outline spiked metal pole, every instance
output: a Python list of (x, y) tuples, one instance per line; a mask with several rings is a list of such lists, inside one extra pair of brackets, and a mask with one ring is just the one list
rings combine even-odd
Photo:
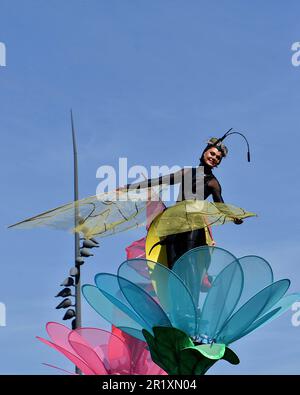
[[(80, 328), (82, 326), (81, 319), (81, 292), (80, 269), (80, 265), (77, 261), (77, 259), (80, 255), (80, 244), (79, 233), (75, 231), (75, 266), (77, 269), (77, 273), (75, 277), (75, 307), (76, 315), (75, 319), (72, 323), (72, 329)], [(78, 196), (78, 173), (77, 150), (75, 134), (72, 109), (71, 111), (71, 121), (72, 133), (73, 149), (74, 171), (74, 202), (78, 201), (79, 197)], [(75, 204), (74, 218), (75, 226), (77, 227), (79, 219), (79, 209), (76, 203)], [(76, 366), (75, 370), (77, 374), (81, 374), (81, 372)]]

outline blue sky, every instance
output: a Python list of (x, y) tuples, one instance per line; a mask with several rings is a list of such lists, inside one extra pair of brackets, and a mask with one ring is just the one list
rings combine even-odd
[[(54, 297), (73, 263), (73, 237), (63, 232), (47, 230), (18, 231), (6, 229), (7, 225), (72, 200), (72, 154), (69, 111), (73, 107), (78, 142), (80, 177), (80, 197), (94, 195), (97, 187), (96, 170), (101, 164), (116, 166), (119, 157), (128, 157), (128, 165), (196, 165), (205, 141), (214, 134), (218, 136), (231, 127), (246, 133), (251, 145), (252, 162), (248, 165), (243, 141), (236, 137), (228, 138), (229, 156), (215, 172), (222, 185), (225, 201), (258, 213), (258, 218), (251, 219), (241, 226), (228, 225), (213, 230), (217, 243), (236, 255), (257, 254), (271, 262), (276, 278), (291, 278), (293, 291), (300, 291), (299, 240), (299, 130), (300, 68), (291, 64), (291, 44), (300, 40), (299, 20), (300, 2), (265, 1), (131, 0), (54, 0), (50, 2), (43, 0), (0, 0), (0, 41), (5, 43), (7, 50), (7, 67), (0, 67), (1, 171), (1, 250), (0, 301), (7, 305), (7, 327), (0, 327), (0, 374), (50, 374), (54, 372), (40, 363), (49, 362), (68, 369), (70, 364), (52, 350), (36, 340), (35, 335), (45, 336), (45, 324), (49, 321), (60, 321), (63, 313), (54, 308), (59, 302)], [(234, 344), (232, 348), (240, 355), (241, 364), (235, 368), (221, 361), (210, 373), (235, 374), (299, 374), (300, 328), (291, 325), (292, 312), (287, 312), (283, 317)], [(103, 240), (94, 258), (90, 258), (84, 266), (83, 283), (92, 282), (93, 276), (100, 271), (115, 271), (124, 258), (126, 245), (143, 235), (143, 230), (136, 230)], [(83, 319), (86, 326), (109, 327), (84, 303)]]

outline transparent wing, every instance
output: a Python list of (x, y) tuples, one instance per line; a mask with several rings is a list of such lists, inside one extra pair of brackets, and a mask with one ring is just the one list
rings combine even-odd
[(265, 288), (253, 297), (234, 314), (230, 318), (221, 330), (217, 337), (218, 342), (229, 344), (232, 342), (248, 329), (252, 323), (258, 319), (267, 312), (283, 297), (290, 285), (290, 281), (286, 279), (280, 280), (272, 284)]
[[(147, 215), (149, 220), (149, 212), (155, 214), (155, 210), (149, 210), (153, 207), (153, 203), (149, 200), (154, 192), (159, 194), (158, 187), (153, 187), (140, 190), (122, 190), (118, 192), (114, 191), (100, 195), (90, 197), (61, 206), (12, 225), (8, 228), (28, 229), (38, 227), (47, 227), (75, 232), (74, 231), (80, 232), (86, 238), (107, 236), (143, 225), (147, 225)], [(75, 217), (77, 217), (79, 226), (75, 227)]]
[(169, 318), (173, 326), (193, 336), (196, 334), (196, 309), (189, 291), (184, 284), (176, 274), (164, 266), (152, 261), (144, 259), (136, 259), (123, 262), (120, 266), (118, 271), (118, 275), (130, 281), (140, 288), (162, 308)]
[(228, 251), (224, 249), (216, 247), (202, 246), (193, 249), (187, 252), (176, 261), (173, 267), (173, 272), (178, 275), (191, 293), (194, 303), (200, 313), (202, 309), (204, 301), (209, 290), (218, 274), (229, 264), (237, 260), (235, 256)]
[(204, 303), (199, 326), (198, 333), (206, 335), (211, 339), (214, 339), (219, 330), (221, 329), (226, 321), (231, 315), (235, 308), (240, 298), (242, 292), (244, 279), (242, 269), (238, 261), (235, 261), (224, 268), (214, 281), (208, 293)]
[(169, 208), (163, 212), (160, 219), (156, 224), (156, 231), (158, 236), (162, 237), (173, 234), (199, 229), (214, 225), (222, 225), (228, 222), (232, 222), (234, 218), (243, 219), (250, 217), (256, 216), (256, 214), (247, 211), (241, 208), (231, 205), (223, 203), (214, 203), (206, 201), (194, 200), (185, 200), (180, 202)]

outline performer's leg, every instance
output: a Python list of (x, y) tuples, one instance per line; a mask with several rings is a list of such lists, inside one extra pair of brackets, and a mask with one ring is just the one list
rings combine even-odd
[(188, 232), (186, 232), (187, 236), (186, 237), (186, 248), (185, 246), (186, 251), (184, 252), (186, 252), (192, 249), (200, 246), (207, 245), (205, 233), (204, 229), (199, 229)]
[(174, 264), (183, 254), (192, 249), (203, 245), (207, 245), (206, 240), (205, 233), (204, 229), (193, 230), (195, 231), (184, 232), (169, 236), (165, 240), (167, 253), (168, 265), (169, 269), (173, 269), (172, 268)]
[(169, 269), (173, 269), (172, 268), (174, 264), (177, 259), (177, 255), (176, 246), (177, 244), (176, 239), (176, 235), (170, 235), (165, 238), (164, 243), (166, 247), (167, 258), (168, 266)]

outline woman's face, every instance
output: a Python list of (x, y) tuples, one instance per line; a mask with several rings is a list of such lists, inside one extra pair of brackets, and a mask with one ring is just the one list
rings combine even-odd
[(222, 159), (222, 154), (217, 148), (213, 147), (212, 147), (205, 152), (203, 158), (206, 165), (212, 168), (216, 167), (221, 161)]

